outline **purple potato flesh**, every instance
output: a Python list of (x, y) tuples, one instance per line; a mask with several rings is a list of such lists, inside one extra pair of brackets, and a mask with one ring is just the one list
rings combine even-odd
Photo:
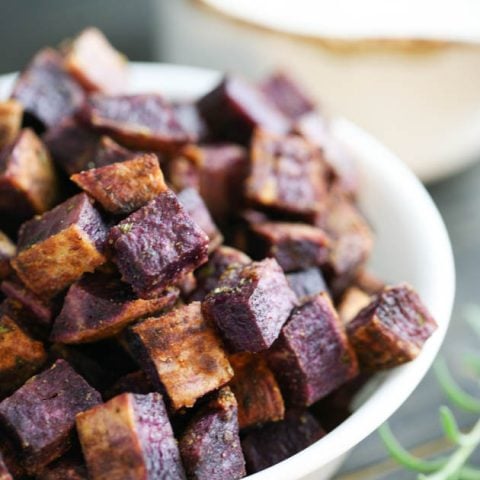
[(384, 288), (379, 294), (375, 295), (369, 305), (363, 308), (347, 325), (347, 331), (350, 341), (358, 356), (362, 369), (375, 371), (396, 366), (412, 360), (418, 356), (424, 343), (433, 333), (437, 329), (437, 324), (415, 291), (407, 284)]
[(186, 479), (178, 448), (162, 397), (157, 392), (143, 395), (124, 393), (77, 416), (77, 428), (82, 449), (86, 462), (90, 480), (146, 480), (169, 479), (181, 480)]
[(237, 403), (231, 390), (227, 387), (220, 390), (210, 402), (198, 412), (187, 427), (179, 442), (179, 446), (188, 479), (195, 480), (235, 480), (245, 477), (245, 462), (240, 443), (237, 410)]
[(279, 337), (267, 354), (269, 364), (276, 376), (288, 405), (308, 406), (319, 400), (358, 374), (358, 367), (355, 353), (349, 343), (343, 326), (338, 317), (327, 294), (323, 292), (308, 300), (302, 305), (294, 310), (287, 324), (283, 327)]
[(255, 262), (242, 266), (236, 265), (224, 272), (217, 287), (207, 295), (202, 305), (203, 313), (216, 324), (231, 350), (237, 352), (245, 351), (256, 352), (269, 348), (279, 334), (282, 327), (296, 303), (295, 295), (289, 286), (283, 271), (274, 259), (266, 259), (260, 262)]
[(0, 403), (0, 421), (16, 442), (23, 453), (25, 465), (28, 471), (32, 473), (59, 457), (69, 448), (75, 423), (75, 417), (77, 413), (84, 411), (101, 402), (101, 396), (79, 375), (64, 360), (58, 360), (51, 368), (33, 377), (12, 395)]
[(136, 293), (143, 298), (154, 296), (170, 285), (174, 285), (186, 275), (207, 261), (208, 237), (192, 219), (181, 205), (173, 192), (166, 190), (146, 205), (129, 216), (110, 230), (110, 241), (114, 250), (114, 260), (122, 275), (123, 280), (131, 285)]
[(66, 118), (74, 114), (81, 106), (85, 97), (85, 93), (78, 83), (64, 70), (62, 56), (52, 49), (46, 48), (37, 53), (26, 68), (20, 75), (13, 88), (12, 98), (18, 101), (23, 107), (25, 112), (43, 125), (47, 129), (56, 125)]

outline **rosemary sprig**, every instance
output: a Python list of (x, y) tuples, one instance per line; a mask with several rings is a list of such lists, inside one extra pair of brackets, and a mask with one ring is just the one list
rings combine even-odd
[[(467, 464), (470, 457), (480, 444), (480, 418), (468, 433), (461, 433), (452, 411), (447, 407), (443, 405), (440, 409), (440, 421), (446, 438), (453, 445), (453, 452), (447, 457), (443, 457), (431, 460), (420, 459), (405, 450), (395, 437), (387, 423), (380, 427), (379, 433), (390, 455), (401, 465), (418, 473), (418, 480), (480, 480), (480, 469)], [(440, 358), (434, 363), (434, 371), (442, 390), (450, 402), (457, 407), (468, 412), (480, 415), (480, 399), (473, 396), (463, 390), (453, 378), (444, 359)], [(465, 318), (480, 339), (480, 306), (472, 305), (465, 308)], [(471, 353), (465, 356), (465, 363), (476, 377), (480, 379), (480, 355)]]

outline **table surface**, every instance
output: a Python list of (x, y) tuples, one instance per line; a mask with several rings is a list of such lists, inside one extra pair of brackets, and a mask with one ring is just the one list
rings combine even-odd
[[(480, 342), (464, 319), (465, 306), (476, 302), (480, 303), (479, 291), (480, 279), (480, 189), (480, 163), (451, 178), (430, 186), (428, 189), (442, 214), (450, 236), (454, 252), (457, 276), (457, 287), (456, 300), (451, 324), (444, 344), (440, 353), (447, 361), (460, 384), (472, 393), (479, 393), (478, 382), (474, 382), (472, 378), (462, 377), (463, 352), (478, 350)], [(430, 371), (418, 388), (390, 420), (391, 428), (404, 446), (410, 449), (420, 446), (425, 451), (435, 451), (445, 446), (441, 439), (442, 433), (438, 418), (438, 408), (447, 402), (439, 387), (434, 374)], [(340, 480), (404, 480), (416, 478), (416, 474), (399, 469), (390, 461), (378, 434), (374, 433), (354, 450), (335, 479)], [(453, 409), (461, 427), (468, 429), (476, 419), (471, 415)], [(472, 458), (472, 464), (480, 464), (480, 450)]]

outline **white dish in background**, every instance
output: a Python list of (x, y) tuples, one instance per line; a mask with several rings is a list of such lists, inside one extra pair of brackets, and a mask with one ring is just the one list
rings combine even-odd
[[(449, 321), (454, 297), (455, 279), (452, 252), (446, 230), (439, 214), (427, 192), (409, 169), (395, 156), (371, 136), (347, 120), (339, 119), (333, 122), (333, 134), (352, 154), (360, 174), (359, 204), (376, 231), (377, 238), (371, 265), (372, 271), (391, 282), (407, 281), (415, 287), (439, 324), (438, 330), (428, 341), (419, 357), (414, 361), (376, 378), (377, 387), (349, 418), (325, 437), (307, 449), (279, 464), (249, 477), (253, 480), (296, 480), (316, 472), (312, 478), (319, 480), (330, 478), (350, 450), (376, 429), (396, 411), (416, 387), (430, 367), (442, 343)], [(214, 86), (222, 76), (219, 72), (208, 70), (162, 64), (135, 64), (131, 66), (133, 92), (161, 92), (172, 99), (194, 99)], [(0, 98), (8, 96), (14, 75), (0, 76)]]
[(196, 0), (161, 0), (155, 3), (157, 10), (157, 57), (164, 61), (238, 72), (257, 79), (278, 67), (283, 67), (304, 83), (316, 98), (333, 112), (339, 112), (373, 134), (405, 161), (423, 181), (438, 180), (462, 169), (480, 157), (480, 91), (477, 80), (480, 76), (480, 30), (478, 23), (480, 4), (477, 0), (442, 1), (424, 0), (391, 3), (380, 0), (370, 0), (366, 2), (318, 0)]

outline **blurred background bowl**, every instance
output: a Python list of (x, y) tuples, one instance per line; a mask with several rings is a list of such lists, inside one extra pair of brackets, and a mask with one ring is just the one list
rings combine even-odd
[(365, 2), (316, 0), (201, 0), (158, 0), (154, 4), (159, 25), (156, 34), (157, 57), (169, 62), (195, 65), (239, 72), (256, 78), (278, 67), (285, 68), (300, 80), (327, 109), (347, 117), (379, 138), (401, 158), (424, 181), (438, 180), (462, 169), (480, 156), (480, 90), (477, 85), (480, 74), (480, 29), (475, 19), (480, 18), (480, 4), (466, 0), (438, 2), (408, 0), (395, 7), (378, 0), (369, 0)]

